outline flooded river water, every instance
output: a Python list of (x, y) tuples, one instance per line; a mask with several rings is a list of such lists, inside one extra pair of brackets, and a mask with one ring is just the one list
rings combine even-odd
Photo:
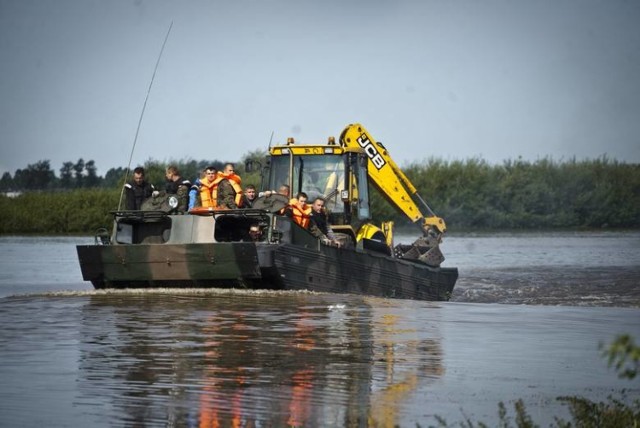
[(201, 290), (157, 290), (150, 292), (95, 292), (82, 281), (74, 250), (77, 243), (90, 243), (92, 238), (0, 237), (0, 426), (168, 426), (183, 427), (246, 426), (436, 426), (436, 414), (452, 424), (467, 418), (493, 425), (497, 420), (497, 404), (502, 400), (511, 411), (516, 399), (523, 399), (533, 420), (545, 427), (555, 416), (568, 417), (568, 412), (556, 397), (577, 394), (599, 401), (624, 389), (630, 398), (640, 397), (640, 382), (618, 379), (601, 355), (597, 345), (611, 342), (617, 334), (628, 333), (640, 339), (640, 232), (580, 233), (533, 233), (448, 236), (444, 246), (446, 265), (460, 267), (460, 278), (450, 302), (424, 302), (326, 294)]

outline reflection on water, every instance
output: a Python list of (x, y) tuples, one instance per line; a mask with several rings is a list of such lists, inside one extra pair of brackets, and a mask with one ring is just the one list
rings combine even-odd
[(554, 397), (585, 392), (593, 399), (604, 399), (616, 389), (626, 388), (637, 396), (640, 392), (609, 373), (597, 350), (598, 342), (611, 340), (618, 331), (640, 336), (639, 314), (636, 309), (538, 307), (421, 302), (293, 292), (270, 292), (153, 290), (143, 293), (121, 291), (5, 298), (0, 300), (0, 374), (0, 426), (179, 426), (202, 427), (227, 426), (407, 426), (436, 424), (435, 414), (456, 422), (464, 415), (491, 423), (496, 417), (496, 403), (522, 398), (537, 418), (559, 415)]
[[(213, 295), (162, 294), (108, 294), (71, 298), (48, 298), (44, 318), (16, 325), (12, 332), (1, 334), (3, 345), (18, 346), (29, 344), (19, 352), (23, 362), (6, 360), (7, 352), (2, 350), (2, 360), (24, 372), (8, 383), (19, 390), (21, 384), (38, 382), (28, 367), (38, 364), (45, 355), (35, 349), (36, 337), (28, 337), (37, 323), (38, 335), (54, 335), (56, 341), (44, 340), (48, 355), (61, 353), (68, 357), (69, 375), (77, 361), (76, 382), (67, 382), (61, 392), (73, 404), (56, 416), (67, 422), (65, 412), (95, 421), (109, 421), (109, 425), (132, 426), (340, 426), (366, 426), (370, 417), (391, 423), (397, 420), (398, 405), (421, 381), (428, 382), (442, 373), (441, 352), (437, 331), (421, 330), (396, 306), (376, 305), (375, 314), (367, 299), (305, 294), (223, 294)], [(34, 409), (10, 410), (17, 398), (4, 385), (3, 414), (19, 419)], [(15, 312), (44, 304), (41, 299), (17, 301), (9, 298), (8, 310), (20, 319), (26, 317)], [(56, 320), (50, 329), (47, 322)]]

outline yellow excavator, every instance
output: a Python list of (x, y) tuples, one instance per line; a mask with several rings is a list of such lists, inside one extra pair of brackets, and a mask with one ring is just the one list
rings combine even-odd
[[(350, 124), (342, 132), (337, 143), (331, 136), (326, 144), (296, 144), (292, 137), (283, 145), (274, 145), (269, 148), (270, 161), (268, 167), (266, 188), (276, 189), (285, 183), (290, 188), (292, 197), (301, 192), (306, 192), (311, 203), (318, 196), (326, 200), (325, 205), (333, 231), (338, 234), (346, 247), (354, 245), (358, 248), (385, 253), (400, 258), (418, 260), (430, 266), (438, 267), (444, 259), (439, 247), (446, 229), (445, 221), (434, 214), (415, 187), (393, 160), (385, 147), (374, 139), (361, 124)], [(422, 232), (420, 237), (410, 245), (393, 245), (393, 222), (383, 222), (379, 227), (371, 223), (368, 186), (370, 182), (387, 201), (408, 217)]]

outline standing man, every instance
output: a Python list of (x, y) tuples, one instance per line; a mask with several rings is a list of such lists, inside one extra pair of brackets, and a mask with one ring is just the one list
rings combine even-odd
[[(214, 191), (219, 182), (218, 176), (219, 174), (217, 170), (214, 166), (209, 166), (205, 168), (204, 177), (200, 178), (200, 183), (196, 189), (192, 188), (196, 193), (194, 196), (194, 206), (189, 208), (191, 208), (198, 206), (206, 208), (215, 208), (217, 203)], [(196, 202), (195, 198), (199, 199), (199, 206)]]
[(207, 178), (207, 168), (204, 168), (201, 173), (199, 177), (195, 179), (189, 191), (189, 200), (188, 209), (189, 211), (195, 207), (200, 206), (199, 201), (199, 197), (200, 187), (203, 179)]
[(255, 200), (257, 196), (257, 194), (255, 186), (251, 184), (250, 184), (245, 187), (244, 193), (242, 198), (242, 202), (241, 206), (244, 208), (252, 208)]
[(132, 181), (125, 184), (125, 210), (140, 210), (142, 205), (143, 201), (151, 196), (154, 190), (154, 186), (145, 181), (145, 171), (143, 167), (136, 167), (133, 172), (133, 177)]
[(187, 212), (189, 199), (189, 191), (191, 187), (191, 184), (189, 180), (183, 180), (180, 175), (178, 168), (176, 166), (171, 165), (166, 170), (165, 176), (167, 181), (165, 189), (167, 194), (170, 195), (175, 194), (178, 199), (178, 205), (176, 208), (179, 214), (183, 214)]
[(325, 200), (319, 197), (313, 200), (309, 229), (314, 236), (320, 239), (322, 243), (339, 247), (341, 246), (332, 230), (328, 222), (326, 214), (324, 211)]
[(218, 208), (238, 209), (242, 203), (242, 197), (243, 195), (241, 185), (241, 178), (235, 174), (235, 169), (233, 163), (227, 163), (224, 168), (222, 178), (217, 187), (217, 204)]

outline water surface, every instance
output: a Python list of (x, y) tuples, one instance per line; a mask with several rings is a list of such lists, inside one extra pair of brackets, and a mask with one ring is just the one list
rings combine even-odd
[(626, 388), (628, 397), (640, 397), (639, 384), (618, 379), (600, 355), (599, 343), (608, 343), (619, 333), (629, 333), (640, 339), (640, 314), (638, 293), (640, 233), (542, 233), (450, 236), (445, 242), (446, 265), (460, 267), (460, 278), (451, 302), (424, 302), (326, 294), (199, 290), (156, 290), (149, 292), (95, 292), (81, 280), (74, 244), (92, 242), (91, 238), (0, 237), (0, 358), (0, 426), (217, 426), (435, 426), (437, 414), (451, 423), (469, 418), (491, 424), (497, 421), (497, 402), (504, 401), (509, 407), (521, 397), (536, 422), (544, 426), (556, 416), (569, 416), (555, 397), (577, 394), (599, 401)]

